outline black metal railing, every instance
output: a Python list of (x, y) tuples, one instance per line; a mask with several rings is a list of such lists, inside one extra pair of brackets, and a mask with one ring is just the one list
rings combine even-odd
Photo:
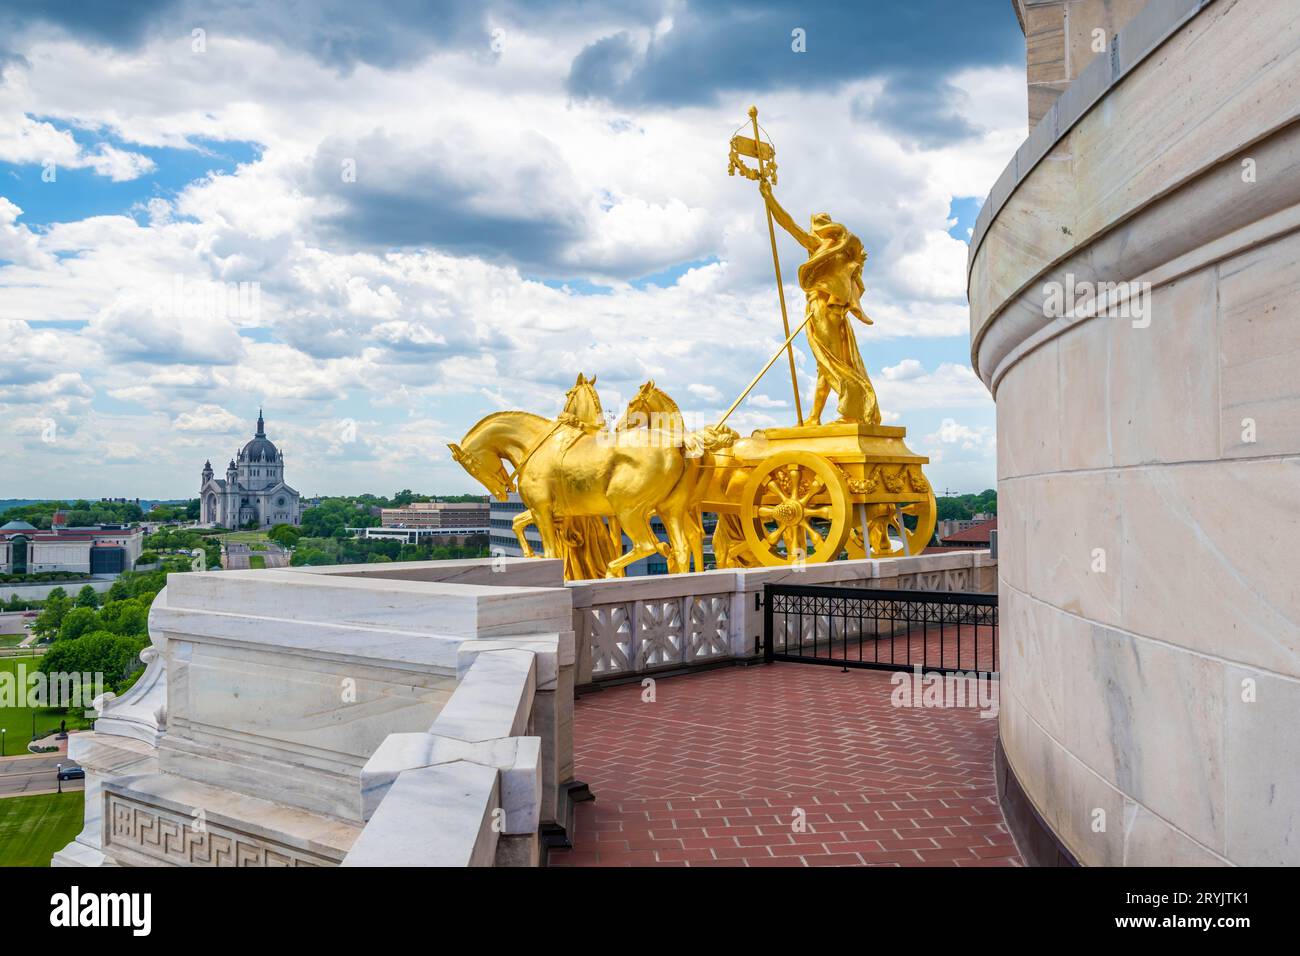
[(997, 674), (999, 667), (997, 594), (970, 592), (950, 592), (769, 584), (764, 587), (764, 657), (767, 662), (783, 661), (890, 670), (908, 670), (918, 667), (924, 672)]

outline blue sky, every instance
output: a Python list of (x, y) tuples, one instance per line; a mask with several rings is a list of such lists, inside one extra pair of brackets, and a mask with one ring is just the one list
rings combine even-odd
[[(306, 494), (476, 490), (444, 450), (485, 413), (506, 407), (553, 413), (576, 373), (597, 374), (607, 411), (652, 377), (702, 424), (715, 419), (782, 340), (765, 225), (753, 183), (726, 176), (726, 143), (752, 102), (779, 151), (778, 198), (799, 221), (823, 209), (861, 236), (868, 249), (866, 308), (876, 324), (856, 331), (888, 422), (906, 426), (937, 487), (972, 492), (994, 485), (993, 403), (970, 371), (964, 292), (965, 245), (984, 194), (1024, 135), (1023, 36), (1005, 3), (710, 4), (633, 0), (623, 3), (447, 3), (434, 15), (417, 2), (325, 3), (295, 9), (174, 1), (99, 4), (72, 17), (55, 5), (0, 8), (0, 331), (7, 360), (0, 374), (1, 495), (193, 495), (204, 459), (222, 464), (250, 434), (259, 404), (288, 459), (287, 480)], [(732, 422), (742, 429), (792, 422), (789, 374), (776, 366)], [(802, 250), (783, 237), (780, 249), (792, 312), (802, 309), (795, 274)], [(242, 284), (257, 293), (213, 308), (212, 291)], [(815, 366), (800, 347), (801, 391), (810, 394)]]
[(147, 203), (155, 197), (171, 201), (187, 186), (210, 175), (234, 173), (240, 164), (254, 162), (261, 151), (256, 143), (194, 140), (192, 148), (141, 147), (123, 142), (115, 137), (72, 128), (53, 119), (43, 120), (56, 130), (64, 131), (85, 150), (91, 152), (104, 143), (145, 156), (155, 165), (151, 172), (128, 180), (115, 182), (89, 168), (55, 169), (54, 183), (43, 180), (44, 164), (0, 162), (0, 194), (23, 209), (22, 221), (30, 228), (98, 216), (126, 215), (147, 219)]

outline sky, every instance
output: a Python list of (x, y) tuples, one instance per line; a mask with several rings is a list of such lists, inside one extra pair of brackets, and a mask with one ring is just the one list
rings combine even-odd
[[(517, 408), (553, 416), (578, 372), (595, 376), (605, 410), (616, 414), (647, 378), (676, 399), (695, 426), (715, 421), (784, 340), (766, 226), (755, 183), (726, 175), (728, 144), (753, 103), (779, 162), (778, 199), (800, 223), (824, 210), (861, 237), (868, 251), (864, 307), (875, 323), (855, 330), (887, 424), (903, 425), (938, 491), (975, 492), (995, 486), (994, 404), (970, 368), (965, 270), (970, 229), (991, 185), (1026, 135), (1024, 39), (1006, 0), (815, 3), (634, 0), (571, 3), (119, 0), (60, 4), (0, 1), (0, 499), (90, 496), (194, 497), (205, 459), (219, 472), (253, 432), (259, 408), (286, 461), (286, 481), (305, 495), (481, 492), (446, 450), (486, 413)], [(795, 423), (788, 367), (779, 362), (727, 423), (741, 431)], [(791, 317), (801, 319), (800, 247), (783, 235), (778, 241)], [(796, 360), (806, 409), (816, 369), (802, 337)]]

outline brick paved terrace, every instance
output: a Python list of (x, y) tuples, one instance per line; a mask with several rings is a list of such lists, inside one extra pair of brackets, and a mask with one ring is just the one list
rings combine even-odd
[[(904, 708), (891, 705), (891, 673), (779, 662), (773, 665), (729, 668), (657, 680), (654, 702), (643, 702), (640, 684), (613, 686), (579, 697), (575, 710), (576, 777), (588, 783), (597, 800), (578, 805), (572, 850), (551, 853), (551, 866), (711, 866), (928, 865), (995, 866), (1022, 865), (997, 802), (992, 756), (997, 720), (980, 718), (978, 708)], [(803, 832), (793, 825), (802, 810)]]

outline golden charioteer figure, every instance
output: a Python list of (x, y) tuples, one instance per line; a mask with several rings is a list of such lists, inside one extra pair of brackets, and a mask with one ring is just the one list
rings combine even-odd
[[(672, 573), (706, 568), (705, 515), (716, 515), (710, 544), (716, 568), (771, 566), (917, 553), (931, 540), (936, 520), (935, 497), (921, 466), (929, 461), (906, 448), (904, 427), (883, 426), (877, 399), (859, 350), (852, 323), (873, 324), (861, 307), (866, 252), (856, 235), (824, 213), (814, 214), (804, 231), (772, 195), (777, 177), (774, 146), (762, 138), (755, 108), (749, 109), (752, 137), (733, 135), (728, 172), (757, 182), (765, 207), (785, 341), (716, 424), (691, 432), (675, 402), (651, 381), (643, 385), (613, 428), (607, 428), (593, 378), (579, 374), (555, 420), (521, 411), (498, 412), (481, 419), (451, 451), (454, 459), (501, 501), (516, 490), (526, 507), (513, 523), (523, 554), (533, 556), (524, 532), (529, 523), (537, 527), (546, 557), (564, 558), (566, 579), (622, 576), (627, 566), (652, 554), (663, 554)], [(725, 422), (784, 352), (788, 359), (797, 423), (794, 427), (762, 429), (743, 439)], [(806, 300), (803, 321), (791, 333), (773, 224), (779, 224), (809, 252), (797, 275)], [(818, 370), (811, 412), (804, 418), (792, 342), (804, 330)], [(837, 397), (837, 420), (822, 425), (822, 415), (832, 391)], [(651, 525), (657, 516), (669, 540), (660, 542)]]

